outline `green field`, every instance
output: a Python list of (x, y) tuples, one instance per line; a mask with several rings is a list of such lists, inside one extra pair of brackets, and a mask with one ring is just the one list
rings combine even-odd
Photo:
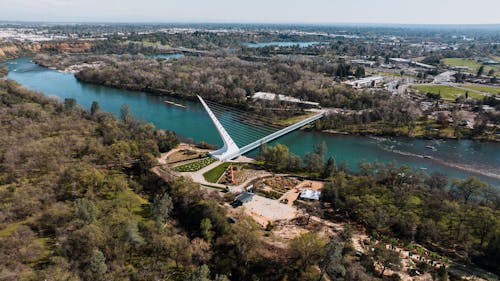
[[(467, 91), (463, 89), (458, 89), (451, 86), (445, 85), (417, 85), (413, 87), (422, 93), (427, 93), (440, 94), (442, 99), (447, 100), (454, 101), (458, 96), (459, 95), (464, 95)], [(469, 97), (476, 99), (482, 99), (484, 96), (478, 93), (473, 92), (469, 91)]]
[(482, 64), (474, 60), (469, 59), (457, 58), (446, 58), (441, 60), (441, 63), (445, 65), (454, 66), (462, 66), (467, 67), (472, 71), (477, 71)]
[(217, 183), (218, 179), (221, 177), (228, 167), (229, 167), (230, 163), (226, 162), (203, 174), (205, 180), (211, 183)]
[[(446, 58), (441, 60), (441, 63), (445, 65), (452, 66), (464, 66), (469, 68), (470, 72), (474, 74), (477, 73), (478, 70), (481, 66), (483, 64), (472, 59), (456, 58)], [(491, 69), (495, 70), (496, 73), (500, 72), (500, 66), (498, 65), (485, 65), (484, 68), (484, 74), (487, 74)]]
[(477, 85), (462, 85), (464, 86), (460, 86), (460, 87), (478, 91), (486, 93), (495, 94), (500, 94), (500, 87), (491, 86)]
[(199, 160), (178, 166), (173, 168), (174, 171), (179, 172), (195, 172), (215, 162), (217, 160), (216, 159), (208, 157)]

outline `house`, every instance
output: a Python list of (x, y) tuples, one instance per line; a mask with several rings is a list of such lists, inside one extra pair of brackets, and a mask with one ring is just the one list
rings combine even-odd
[(318, 201), (320, 198), (321, 193), (320, 191), (316, 191), (307, 189), (304, 189), (300, 194), (299, 198), (303, 200), (311, 200)]

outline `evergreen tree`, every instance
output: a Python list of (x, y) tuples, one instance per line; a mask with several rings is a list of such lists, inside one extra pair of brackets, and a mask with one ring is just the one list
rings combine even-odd
[(96, 220), (99, 212), (97, 208), (93, 203), (93, 202), (85, 198), (81, 198), (83, 199), (77, 199), (75, 203), (75, 206), (76, 216), (82, 220), (88, 223), (90, 223)]
[(99, 103), (97, 101), (93, 101), (91, 105), (91, 116), (94, 116), (100, 109)]
[(203, 218), (200, 224), (200, 230), (203, 237), (208, 243), (211, 243), (215, 233), (214, 233), (212, 224), (210, 219), (208, 218)]
[(123, 104), (120, 109), (120, 116), (123, 123), (128, 124), (132, 121), (132, 114), (130, 110), (130, 108), (127, 104)]
[(89, 268), (92, 274), (94, 280), (101, 280), (102, 276), (107, 272), (107, 268), (106, 261), (104, 254), (99, 250), (98, 249), (94, 249), (92, 255), (90, 259), (90, 264)]
[(323, 174), (322, 173), (323, 178), (328, 178), (334, 175), (337, 170), (336, 162), (334, 158), (331, 156), (330, 156), (327, 161), (324, 167)]
[(362, 67), (360, 66), (356, 68), (355, 75), (357, 78), (361, 78), (365, 76), (365, 69)]
[(484, 67), (485, 66), (481, 65), (477, 72), (477, 77), (479, 77), (483, 75), (484, 71)]
[(151, 210), (154, 217), (158, 223), (163, 224), (166, 222), (169, 217), (171, 212), (173, 209), (173, 203), (171, 197), (166, 193), (162, 194), (164, 195), (156, 195), (154, 199), (153, 198), (152, 208)]

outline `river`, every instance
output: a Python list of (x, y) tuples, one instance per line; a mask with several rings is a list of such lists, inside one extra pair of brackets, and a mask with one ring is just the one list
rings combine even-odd
[[(413, 168), (429, 173), (436, 171), (446, 174), (449, 178), (464, 178), (474, 175), (495, 186), (500, 186), (500, 144), (479, 142), (467, 140), (426, 140), (403, 138), (377, 138), (356, 136), (334, 135), (325, 133), (304, 131), (296, 131), (273, 142), (287, 145), (294, 154), (303, 155), (311, 150), (314, 144), (325, 142), (328, 147), (328, 156), (333, 155), (339, 164), (344, 161), (351, 170), (356, 171), (360, 160), (386, 162), (394, 161), (398, 164), (406, 164)], [(139, 118), (152, 123), (159, 128), (175, 131), (181, 137), (195, 141), (204, 141), (220, 145), (221, 141), (215, 128), (200, 104), (192, 102), (151, 95), (145, 93), (122, 90), (78, 82), (72, 73), (64, 73), (41, 67), (31, 62), (30, 58), (24, 57), (4, 63), (9, 67), (8, 78), (15, 80), (29, 89), (62, 99), (67, 98), (75, 98), (80, 105), (88, 109), (93, 101), (98, 101), (102, 109), (119, 114), (121, 105), (128, 104), (135, 115)], [(163, 103), (167, 99), (187, 106), (184, 108)], [(427, 154), (431, 159), (421, 157)], [(426, 147), (433, 146), (435, 151)]]

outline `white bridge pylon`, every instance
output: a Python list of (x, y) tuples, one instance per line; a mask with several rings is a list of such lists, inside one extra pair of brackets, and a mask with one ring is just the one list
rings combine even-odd
[(209, 153), (214, 157), (222, 161), (231, 160), (226, 158), (226, 155), (235, 153), (239, 151), (239, 148), (231, 137), (219, 121), (205, 102), (198, 94), (198, 97), (211, 119), (218, 131), (223, 141), (223, 147), (216, 151)]
[(209, 107), (199, 95), (198, 97), (211, 119), (223, 141), (223, 147), (209, 154), (221, 161), (226, 161), (234, 159), (257, 148), (262, 145), (300, 128), (325, 116), (325, 112), (323, 111), (317, 114), (270, 134), (241, 148), (240, 149)]

